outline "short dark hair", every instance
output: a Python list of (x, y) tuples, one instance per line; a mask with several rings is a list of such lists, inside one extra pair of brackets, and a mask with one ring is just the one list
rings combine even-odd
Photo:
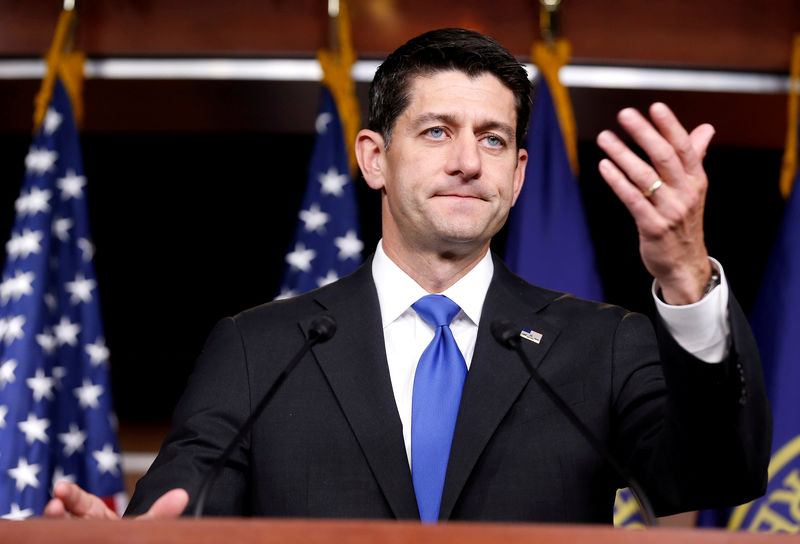
[(518, 149), (524, 147), (531, 106), (531, 84), (525, 69), (505, 48), (492, 38), (474, 31), (457, 28), (447, 28), (427, 32), (412, 39), (390, 54), (378, 69), (370, 87), (368, 128), (382, 135), (388, 147), (397, 117), (408, 107), (410, 87), (414, 77), (450, 70), (460, 71), (471, 77), (476, 77), (484, 73), (491, 73), (513, 92), (517, 117), (516, 124), (516, 144)]

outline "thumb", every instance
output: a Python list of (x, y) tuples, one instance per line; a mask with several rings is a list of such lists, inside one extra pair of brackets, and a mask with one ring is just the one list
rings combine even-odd
[(142, 515), (137, 519), (163, 519), (179, 517), (185, 509), (189, 501), (189, 494), (183, 489), (177, 488), (169, 491), (155, 501), (147, 513)]
[(715, 130), (713, 126), (707, 123), (704, 123), (695, 128), (689, 135), (693, 148), (700, 158), (702, 160), (705, 156), (711, 140), (715, 134)]

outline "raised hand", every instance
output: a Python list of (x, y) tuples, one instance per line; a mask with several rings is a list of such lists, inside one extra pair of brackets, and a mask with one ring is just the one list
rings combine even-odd
[(703, 124), (688, 133), (668, 107), (662, 103), (655, 103), (650, 108), (651, 122), (633, 108), (626, 108), (619, 112), (617, 121), (650, 158), (651, 163), (642, 160), (613, 132), (606, 130), (598, 135), (597, 142), (610, 158), (599, 161), (599, 170), (604, 179), (633, 216), (639, 232), (640, 252), (644, 265), (660, 285), (664, 300), (671, 304), (689, 304), (700, 299), (711, 276), (711, 268), (704, 240), (703, 221), (704, 207), (708, 181), (701, 162), (715, 130), (708, 124)]

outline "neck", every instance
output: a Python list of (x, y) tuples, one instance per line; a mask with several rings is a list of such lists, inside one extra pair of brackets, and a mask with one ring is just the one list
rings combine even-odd
[(465, 252), (411, 249), (401, 242), (384, 237), (382, 243), (383, 249), (387, 256), (401, 269), (429, 293), (440, 293), (449, 288), (476, 266), (486, 254), (489, 248), (488, 242), (481, 247)]

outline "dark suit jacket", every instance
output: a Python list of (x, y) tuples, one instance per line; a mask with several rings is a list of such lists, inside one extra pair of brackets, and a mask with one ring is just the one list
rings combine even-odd
[[(516, 277), (495, 257), (495, 273), (486, 298), (471, 367), (466, 379), (452, 446), (440, 512), (441, 519), (460, 519), (611, 523), (615, 490), (624, 484), (542, 392), (514, 353), (497, 344), (489, 332), (492, 321), (500, 316), (543, 334), (541, 344), (523, 341), (526, 352), (541, 373), (621, 462), (629, 467), (646, 490), (659, 513), (744, 502), (764, 491), (772, 425), (763, 387), (757, 351), (742, 313), (732, 298), (730, 310), (733, 343), (728, 361), (708, 366), (687, 354), (664, 332), (657, 339), (649, 320), (614, 306), (590, 302), (533, 286)], [(206, 505), (208, 514), (310, 517), (419, 518), (386, 358), (377, 296), (369, 261), (355, 273), (331, 285), (290, 300), (266, 304), (220, 322), (210, 336), (175, 414), (175, 425), (152, 468), (138, 484), (127, 513), (142, 513), (167, 489), (185, 487), (193, 497), (204, 473), (304, 341), (309, 322), (322, 311), (331, 313), (339, 326), (335, 337), (317, 346), (299, 363), (222, 472)]]

